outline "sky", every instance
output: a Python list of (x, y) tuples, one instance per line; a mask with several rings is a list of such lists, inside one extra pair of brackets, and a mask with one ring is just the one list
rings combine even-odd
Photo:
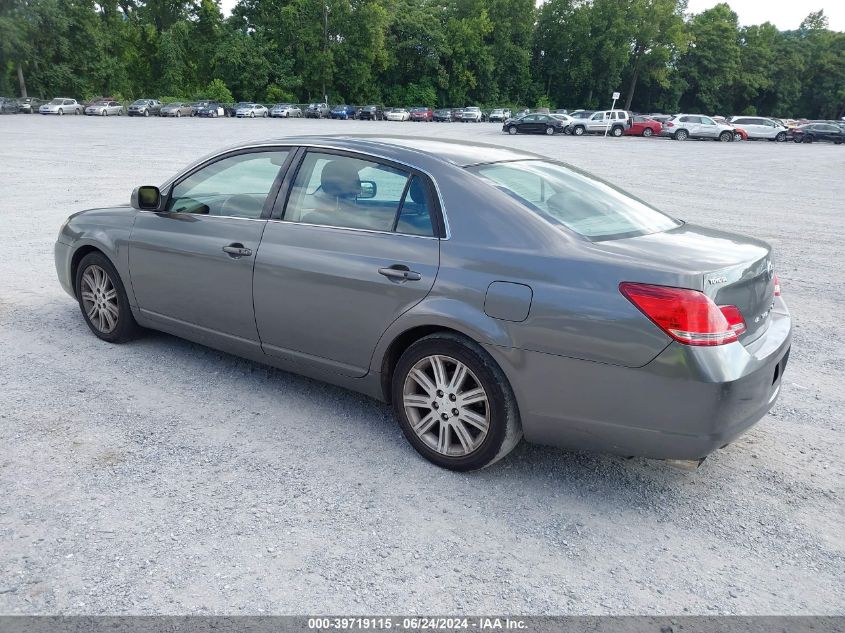
[[(801, 22), (810, 12), (823, 9), (829, 20), (829, 28), (838, 31), (845, 31), (845, 0), (809, 0), (805, 3), (801, 0), (727, 0), (732, 9), (737, 13), (741, 25), (748, 25), (759, 24), (767, 21), (771, 22), (781, 30), (792, 30), (797, 28)], [(688, 0), (688, 10), (692, 13), (698, 13), (717, 4), (719, 0)], [(220, 0), (224, 13), (228, 15), (237, 0)]]

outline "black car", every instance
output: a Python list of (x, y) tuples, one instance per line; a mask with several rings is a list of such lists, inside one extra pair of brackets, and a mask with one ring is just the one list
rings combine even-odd
[(506, 121), (503, 126), (503, 131), (510, 134), (525, 133), (531, 133), (551, 135), (565, 133), (566, 124), (563, 121), (547, 114), (534, 113), (526, 115), (516, 119), (511, 119)]
[(30, 97), (23, 97), (18, 100), (18, 109), (19, 113), (31, 114), (37, 111), (40, 104), (37, 100)]
[(798, 127), (791, 130), (791, 135), (794, 142), (799, 143), (811, 143), (815, 141), (825, 141), (832, 142), (837, 145), (845, 142), (845, 131), (837, 125), (830, 123), (809, 123)]
[(0, 114), (15, 114), (19, 112), (19, 106), (17, 100), (9, 98), (4, 97), (0, 97)]
[(384, 110), (383, 106), (377, 105), (368, 105), (361, 108), (358, 113), (358, 120), (384, 120)]
[[(194, 116), (214, 118), (222, 117), (227, 115), (227, 108), (221, 103), (212, 101), (208, 101), (196, 109)], [(192, 109), (193, 111), (193, 104)]]
[(311, 103), (303, 112), (303, 116), (306, 118), (314, 118), (321, 119), (330, 117), (331, 110), (327, 103)]
[(238, 109), (243, 108), (250, 106), (253, 102), (239, 102), (232, 105), (228, 105), (224, 107), (224, 113), (226, 117), (236, 117), (236, 113)]
[(453, 121), (452, 110), (447, 108), (445, 109), (438, 109), (434, 111), (433, 116), (433, 121), (442, 122), (449, 122)]

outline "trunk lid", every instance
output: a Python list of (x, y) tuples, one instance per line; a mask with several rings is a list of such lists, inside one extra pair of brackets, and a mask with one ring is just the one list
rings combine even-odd
[[(747, 330), (738, 339), (746, 345), (764, 333), (768, 327), (774, 298), (774, 273), (770, 246), (761, 240), (689, 224), (685, 224), (677, 229), (642, 236), (597, 242), (593, 245), (608, 253), (632, 259), (631, 264), (640, 263), (644, 269), (658, 269), (677, 273), (680, 279), (695, 279), (699, 285), (693, 289), (704, 291), (717, 305), (735, 305), (745, 318)], [(628, 279), (627, 281), (649, 281), (646, 279)]]

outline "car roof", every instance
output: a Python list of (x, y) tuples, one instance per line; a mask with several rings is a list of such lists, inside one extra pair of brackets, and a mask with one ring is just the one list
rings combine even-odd
[(519, 160), (539, 159), (544, 157), (530, 152), (481, 143), (468, 143), (464, 140), (433, 139), (403, 136), (371, 135), (352, 135), (338, 136), (305, 135), (276, 139), (271, 139), (263, 142), (243, 144), (229, 149), (235, 149), (279, 143), (307, 145), (313, 145), (343, 150), (368, 152), (383, 157), (413, 164), (415, 155), (423, 154), (430, 158), (462, 167), (478, 164)]

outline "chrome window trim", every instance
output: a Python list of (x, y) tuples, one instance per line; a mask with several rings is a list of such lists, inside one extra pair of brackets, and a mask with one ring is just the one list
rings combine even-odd
[[(331, 227), (327, 225), (317, 225), (298, 222), (286, 221), (282, 219), (267, 219), (268, 222), (284, 222), (314, 226), (322, 226), (347, 230), (398, 235), (407, 235), (413, 237), (429, 239), (451, 240), (451, 232), (447, 209), (439, 186), (435, 177), (430, 172), (415, 165), (399, 159), (367, 151), (327, 144), (310, 144), (299, 142), (293, 142), (287, 145), (281, 144), (279, 140), (274, 140), (261, 143), (232, 147), (211, 156), (206, 157), (190, 165), (177, 175), (170, 178), (160, 187), (162, 191), (166, 190), (185, 175), (217, 160), (217, 159), (233, 152), (271, 147), (289, 147), (293, 153), (297, 147), (342, 151), (359, 154), (363, 157), (369, 156), (402, 165), (426, 175), (433, 185), (437, 195), (445, 230), (445, 237), (429, 236), (413, 236), (409, 234), (392, 232), (384, 232), (367, 229), (359, 229), (348, 227)], [(207, 217), (229, 217), (227, 216), (203, 216)]]

